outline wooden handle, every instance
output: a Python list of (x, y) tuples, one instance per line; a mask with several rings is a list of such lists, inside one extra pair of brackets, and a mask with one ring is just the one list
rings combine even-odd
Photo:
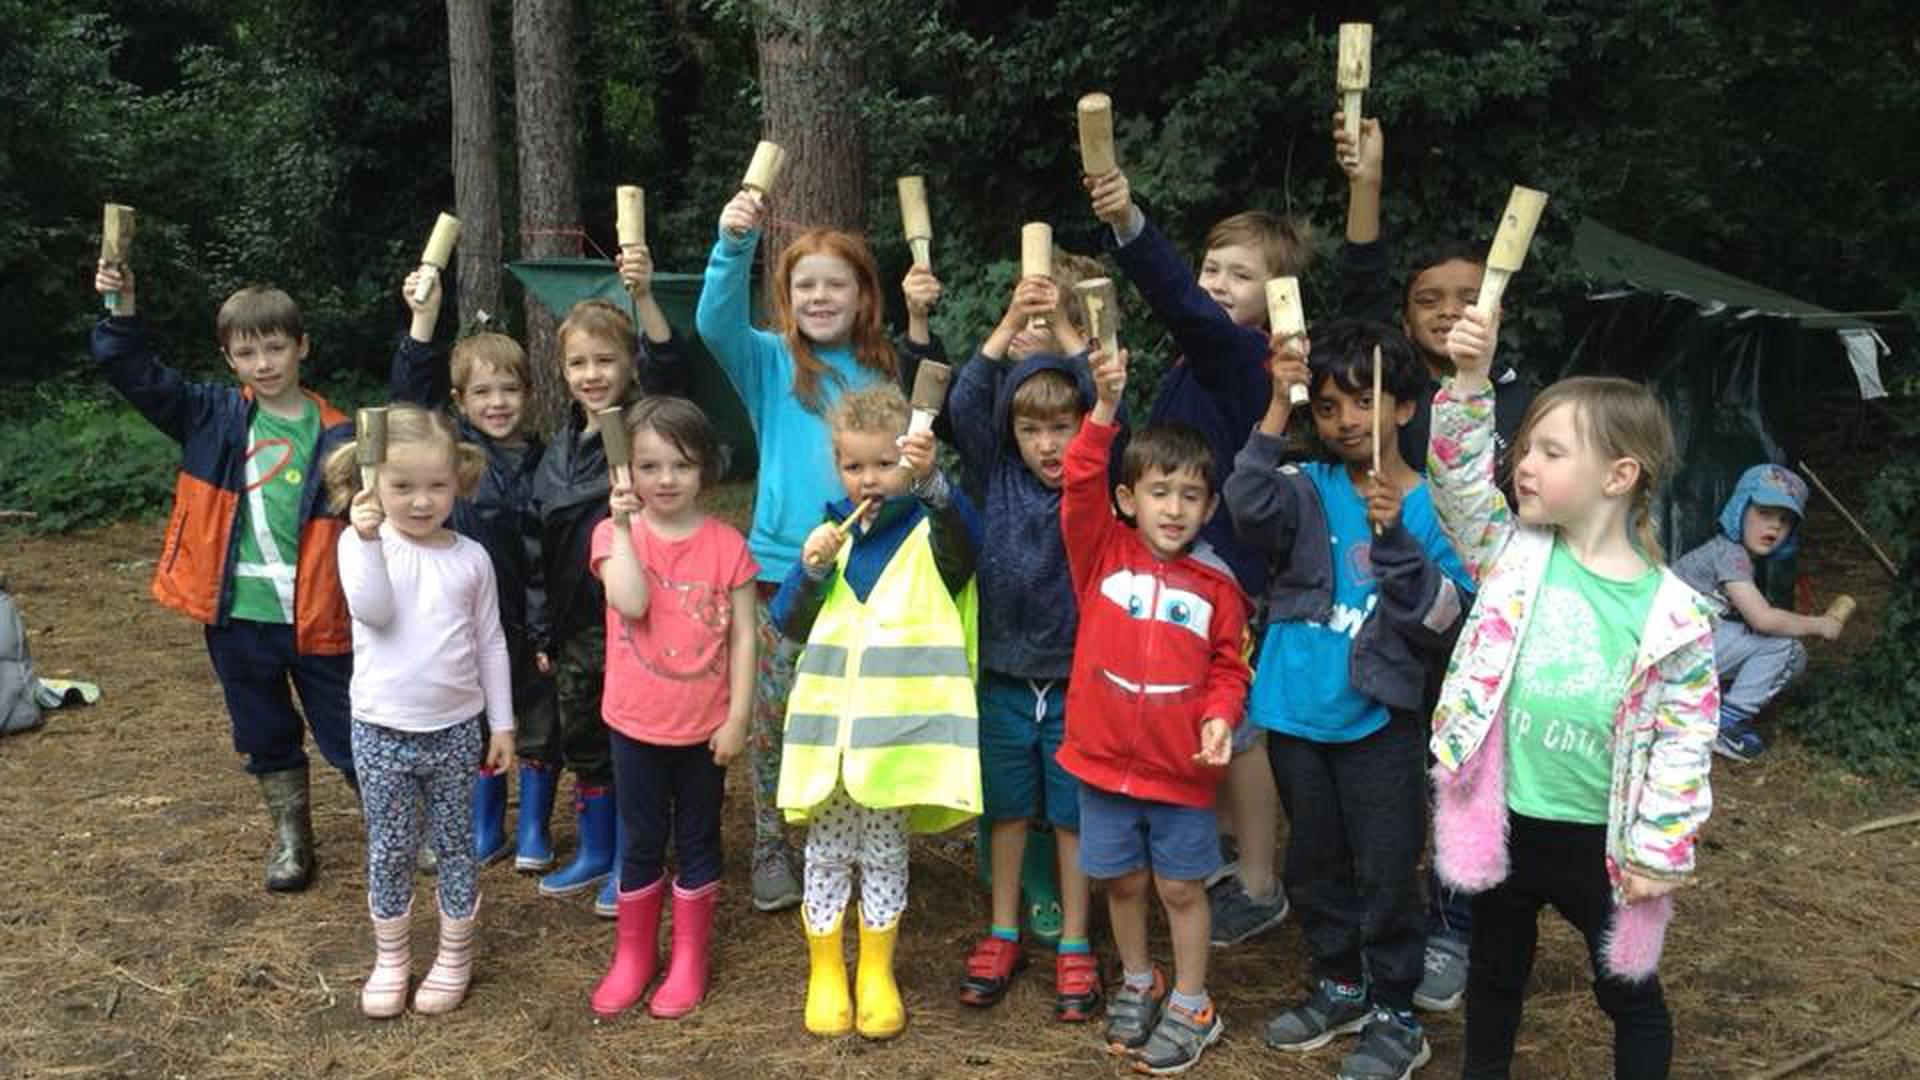
[(913, 409), (938, 414), (944, 406), (952, 372), (951, 367), (946, 363), (930, 360), (922, 360), (917, 368), (910, 401)]
[(902, 220), (903, 234), (913, 253), (914, 265), (930, 269), (930, 244), (932, 232), (924, 178), (920, 176), (902, 176), (896, 181)]
[(429, 239), (420, 258), (421, 264), (444, 270), (449, 265), (452, 253), (460, 235), (461, 223), (458, 218), (444, 212), (439, 214)]
[[(1268, 279), (1266, 289), (1270, 331), (1283, 339), (1304, 335), (1305, 323), (1298, 278), (1293, 276), (1282, 276)], [(1296, 383), (1288, 387), (1289, 404), (1296, 407), (1307, 403), (1310, 395), (1306, 386)]]
[(784, 165), (786, 153), (782, 147), (770, 141), (761, 140), (757, 145), (753, 156), (742, 181), (742, 188), (765, 196), (770, 195), (776, 186)]
[(616, 226), (618, 242), (623, 249), (632, 246), (645, 247), (645, 201), (643, 188), (632, 185), (621, 185), (616, 188)]
[(600, 434), (606, 460), (610, 470), (628, 466), (631, 461), (631, 446), (627, 438), (623, 407), (615, 406), (596, 411), (594, 415), (595, 424)]
[(388, 409), (384, 407), (363, 407), (357, 410), (355, 425), (355, 456), (357, 464), (366, 469), (382, 465), (386, 459)]
[(1343, 104), (1343, 126), (1357, 157), (1361, 135), (1364, 91), (1358, 90), (1350, 90), (1342, 92)]
[(1488, 254), (1485, 273), (1474, 307), (1481, 317), (1489, 319), (1498, 308), (1508, 283), (1524, 262), (1548, 197), (1546, 193), (1515, 184)]
[(1100, 341), (1102, 349), (1108, 357), (1117, 356), (1119, 313), (1115, 283), (1109, 278), (1101, 277), (1079, 281), (1074, 287), (1085, 310), (1089, 334)]
[(1512, 276), (1512, 271), (1488, 267), (1484, 272), (1482, 281), (1473, 309), (1484, 319), (1490, 319), (1495, 311), (1499, 308), (1508, 284)]
[(1113, 131), (1112, 105), (1110, 97), (1104, 93), (1094, 92), (1082, 97), (1077, 104), (1079, 144), (1084, 176), (1101, 176), (1114, 171), (1118, 168)]
[(1900, 570), (1864, 526), (1838, 499), (1804, 460), (1797, 462), (1797, 469), (1834, 508), (1867, 546), (1889, 577), (1898, 580)]
[(1372, 23), (1344, 23), (1340, 25), (1335, 87), (1342, 92), (1365, 90), (1370, 86)]
[(1827, 617), (1834, 619), (1844, 626), (1850, 619), (1857, 609), (1857, 603), (1851, 595), (1842, 594), (1835, 598), (1825, 613)]
[(1371, 385), (1372, 398), (1370, 411), (1371, 421), (1371, 436), (1372, 468), (1377, 476), (1380, 466), (1382, 438), (1382, 416), (1384, 411), (1381, 406), (1383, 365), (1381, 347), (1377, 344), (1373, 347)]
[(136, 216), (133, 207), (108, 202), (104, 207), (100, 260), (111, 267), (118, 268), (123, 266), (129, 261), (136, 227)]

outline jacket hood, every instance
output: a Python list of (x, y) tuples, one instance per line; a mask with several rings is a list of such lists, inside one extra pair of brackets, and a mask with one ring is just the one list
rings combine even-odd
[(992, 416), (999, 447), (1003, 452), (1018, 455), (1018, 447), (1011, 426), (1011, 409), (1016, 390), (1026, 381), (1043, 371), (1060, 371), (1073, 379), (1079, 395), (1081, 413), (1091, 411), (1095, 400), (1095, 391), (1084, 352), (1070, 356), (1043, 352), (1034, 354), (1016, 364), (999, 388), (993, 406)]
[(1780, 465), (1764, 464), (1751, 467), (1742, 474), (1732, 494), (1724, 505), (1719, 518), (1720, 529), (1725, 537), (1737, 544), (1743, 541), (1744, 516), (1749, 505), (1759, 505), (1786, 509), (1794, 515), (1795, 521), (1783, 539), (1765, 558), (1775, 560), (1790, 557), (1797, 549), (1800, 522), (1804, 519), (1808, 489), (1806, 483), (1792, 471)]

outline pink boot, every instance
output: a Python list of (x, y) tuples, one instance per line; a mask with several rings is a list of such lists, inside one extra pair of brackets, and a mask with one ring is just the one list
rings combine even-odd
[(616, 936), (615, 949), (609, 970), (593, 991), (590, 1008), (601, 1017), (614, 1017), (639, 1002), (658, 969), (657, 944), (658, 926), (666, 888), (665, 874), (639, 890), (617, 892), (616, 902)]
[(429, 1015), (449, 1012), (461, 1003), (470, 985), (479, 901), (476, 895), (474, 911), (466, 918), (454, 918), (440, 910), (439, 943), (435, 961), (415, 992), (414, 1007), (416, 1012)]
[(657, 1018), (678, 1018), (690, 1013), (703, 998), (707, 983), (711, 934), (718, 898), (718, 879), (694, 890), (684, 892), (676, 881), (673, 892), (672, 950), (667, 976), (650, 1002), (650, 1013)]
[(408, 909), (394, 918), (386, 919), (372, 916), (376, 946), (375, 966), (362, 986), (361, 1005), (364, 1015), (370, 1018), (383, 1019), (399, 1016), (405, 1009), (411, 964), (410, 937), (411, 904)]

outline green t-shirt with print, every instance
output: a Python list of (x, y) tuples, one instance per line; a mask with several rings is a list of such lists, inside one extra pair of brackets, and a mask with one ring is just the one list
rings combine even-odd
[(294, 614), (294, 587), (298, 553), (301, 501), (320, 429), (319, 409), (308, 400), (299, 419), (285, 419), (257, 407), (250, 428), (244, 490), (238, 522), (240, 540), (234, 573), (230, 617), (270, 623), (291, 624)]
[(1505, 726), (1508, 761), (1507, 802), (1511, 811), (1538, 819), (1603, 825), (1608, 819), (1614, 719), (1626, 691), (1640, 636), (1661, 579), (1657, 568), (1625, 582), (1603, 577), (1582, 566), (1563, 543), (1556, 543), (1520, 646), (1505, 703)]

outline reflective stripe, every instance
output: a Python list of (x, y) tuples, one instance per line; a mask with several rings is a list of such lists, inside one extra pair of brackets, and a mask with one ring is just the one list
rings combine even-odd
[[(287, 565), (280, 553), (272, 533), (264, 497), (265, 477), (260, 473), (260, 454), (251, 454), (246, 458), (245, 471), (249, 512), (249, 526), (267, 564)], [(258, 575), (267, 577), (273, 586), (280, 602), (284, 618), (291, 623), (294, 619), (294, 598), (295, 580), (292, 572), (284, 574), (271, 573)], [(243, 567), (251, 567), (256, 564), (246, 563), (236, 567), (236, 573), (247, 576)]]
[(795, 666), (796, 676), (801, 674), (842, 677), (845, 673), (848, 649), (843, 646), (825, 643), (808, 643), (801, 653)]
[(831, 715), (798, 713), (790, 713), (787, 718), (784, 743), (789, 745), (834, 746), (837, 740), (839, 717)]
[(859, 677), (969, 677), (971, 673), (965, 646), (876, 646), (865, 649), (861, 655)]
[(849, 745), (849, 749), (878, 749), (919, 746), (952, 746), (968, 749), (977, 748), (977, 720), (972, 717), (948, 714), (927, 715), (858, 717), (854, 719)]

